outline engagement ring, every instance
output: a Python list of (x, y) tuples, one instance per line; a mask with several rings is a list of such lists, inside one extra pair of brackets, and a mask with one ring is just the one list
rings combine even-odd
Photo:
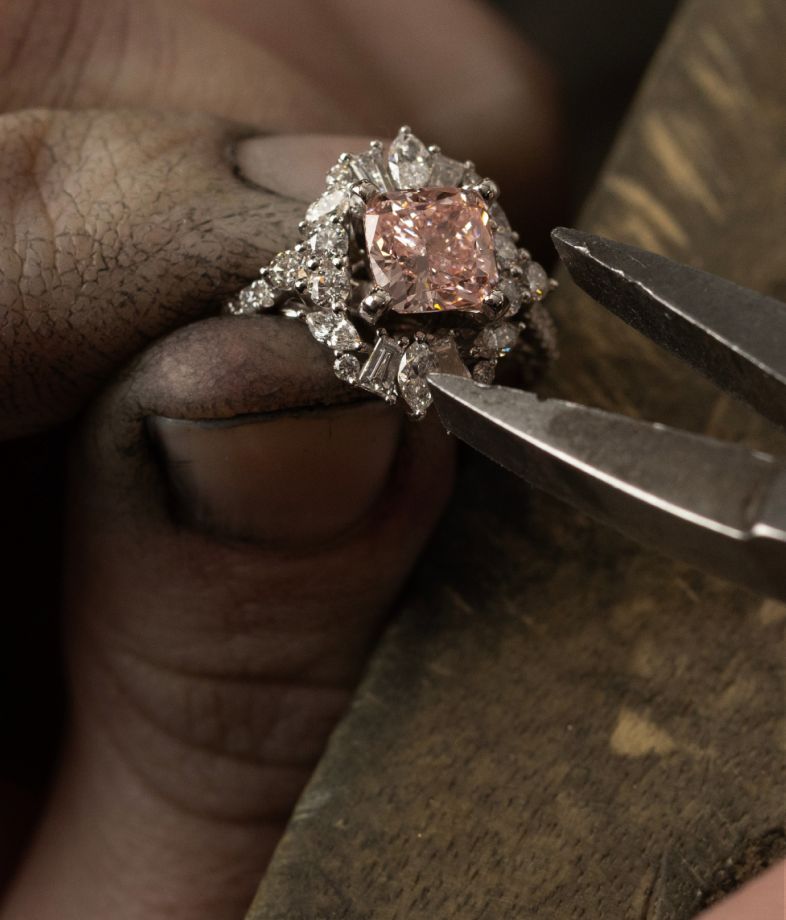
[(435, 371), (461, 375), (491, 384), (500, 358), (516, 354), (533, 377), (555, 353), (555, 329), (542, 301), (555, 283), (519, 243), (499, 203), (499, 189), (491, 179), (479, 177), (472, 163), (450, 159), (434, 146), (427, 147), (406, 127), (402, 127), (386, 153), (378, 140), (363, 154), (342, 154), (327, 175), (325, 192), (309, 206), (300, 227), (302, 241), (276, 256), (255, 281), (239, 292), (226, 306), (236, 316), (272, 311), (304, 320), (314, 338), (333, 352), (336, 376), (392, 403), (403, 398), (411, 415), (422, 418), (432, 401), (427, 375)]

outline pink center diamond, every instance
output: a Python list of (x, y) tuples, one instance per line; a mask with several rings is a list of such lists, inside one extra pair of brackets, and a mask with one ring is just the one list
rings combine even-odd
[(492, 291), (498, 276), (488, 209), (477, 192), (447, 187), (438, 187), (378, 194), (368, 202), (365, 219), (365, 235), (372, 276), (377, 285), (392, 296), (391, 309), (401, 313), (421, 313), (448, 310), (482, 311), (484, 297)]

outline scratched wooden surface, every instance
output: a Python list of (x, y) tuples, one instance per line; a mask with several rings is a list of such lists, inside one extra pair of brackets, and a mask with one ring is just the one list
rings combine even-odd
[[(786, 608), (644, 550), (543, 496), (530, 497), (520, 484), (477, 459), (463, 470), (460, 496), (429, 551), (394, 627), (384, 637), (356, 699), (303, 798), (251, 910), (253, 920), (479, 920), (483, 918), (634, 918), (682, 920), (786, 851), (785, 812), (784, 640)], [(682, 6), (582, 219), (582, 226), (657, 250), (786, 298), (786, 4), (781, 0), (693, 0)], [(555, 305), (563, 331), (563, 357), (549, 386), (564, 396), (786, 452), (786, 439), (563, 284)]]

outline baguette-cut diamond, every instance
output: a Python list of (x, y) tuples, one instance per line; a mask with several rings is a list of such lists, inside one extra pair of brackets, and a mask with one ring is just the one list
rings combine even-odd
[(391, 402), (396, 402), (396, 379), (403, 350), (393, 338), (383, 334), (377, 340), (372, 351), (361, 372), (358, 381), (359, 385), (369, 391), (377, 394)]

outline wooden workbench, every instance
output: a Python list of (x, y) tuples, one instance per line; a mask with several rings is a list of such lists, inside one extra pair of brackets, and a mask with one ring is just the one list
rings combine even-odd
[[(256, 920), (492, 920), (497, 918), (682, 920), (786, 851), (785, 608), (644, 549), (527, 488), (475, 457), (463, 469), (457, 496), (329, 749), (301, 802), (249, 915)], [(581, 220), (581, 226), (661, 252), (786, 299), (786, 3), (782, 0), (693, 0), (682, 5)], [(551, 393), (783, 452), (786, 438), (577, 293), (564, 276), (554, 305), (562, 330), (562, 359), (552, 374)]]

